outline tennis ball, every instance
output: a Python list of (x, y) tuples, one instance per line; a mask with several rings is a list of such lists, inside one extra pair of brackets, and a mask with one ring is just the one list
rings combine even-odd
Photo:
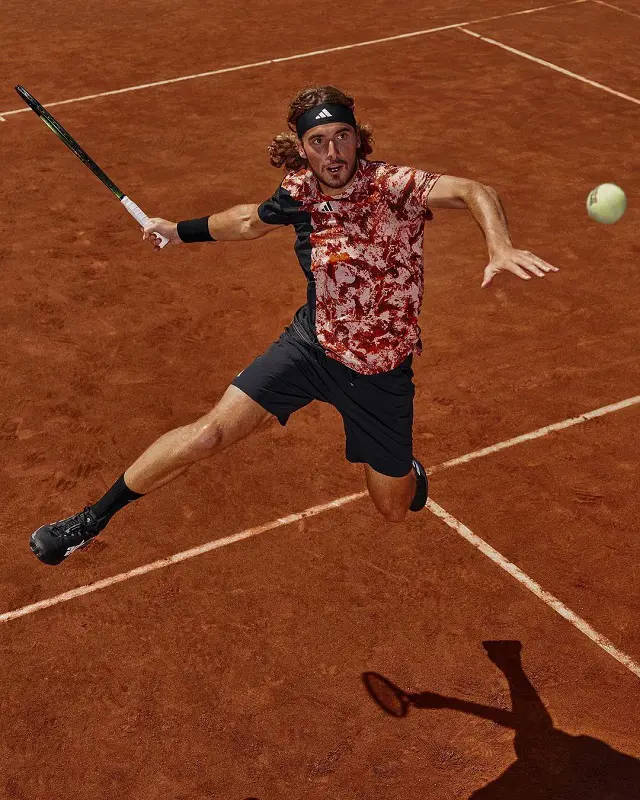
[(620, 187), (612, 183), (603, 183), (592, 190), (587, 197), (586, 205), (588, 214), (594, 220), (601, 223), (612, 224), (618, 221), (625, 212), (627, 204), (625, 193)]

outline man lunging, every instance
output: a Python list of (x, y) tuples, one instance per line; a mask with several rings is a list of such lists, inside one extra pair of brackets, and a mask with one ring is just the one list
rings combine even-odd
[(291, 414), (315, 400), (332, 404), (344, 421), (347, 461), (364, 464), (366, 486), (377, 509), (389, 522), (403, 521), (408, 510), (418, 511), (425, 507), (428, 491), (426, 471), (413, 454), (413, 355), (423, 352), (418, 321), (423, 295), (423, 238), (425, 222), (432, 219), (432, 208), (468, 208), (486, 237), (490, 260), (484, 271), (483, 288), (501, 271), (508, 271), (525, 280), (557, 269), (531, 253), (513, 248), (501, 202), (493, 189), (474, 181), (367, 159), (372, 151), (372, 129), (355, 121), (353, 99), (332, 86), (306, 88), (291, 102), (288, 119), (290, 132), (275, 137), (269, 149), (271, 163), (287, 172), (272, 197), (258, 205), (240, 205), (207, 217), (175, 223), (155, 218), (142, 233), (159, 251), (159, 233), (174, 244), (255, 239), (288, 225), (296, 232), (295, 251), (307, 281), (307, 300), (279, 337), (232, 381), (216, 406), (199, 420), (163, 434), (129, 467), (101, 499), (72, 517), (42, 526), (31, 535), (30, 547), (43, 563), (58, 564), (101, 532), (115, 513), (134, 500), (168, 484), (201, 459), (209, 458), (277, 419), (283, 427)]

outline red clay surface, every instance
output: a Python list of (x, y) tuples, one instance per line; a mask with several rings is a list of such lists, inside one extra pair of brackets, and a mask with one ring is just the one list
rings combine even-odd
[[(204, 10), (198, 3), (176, 5), (170, 0), (153, 0), (142, 5), (89, 1), (73, 9), (73, 15), (61, 20), (56, 0), (41, 0), (30, 7), (26, 25), (24, 4), (13, 0), (3, 2), (3, 52), (5, 63), (15, 69), (16, 83), (37, 86), (43, 101), (53, 101), (243, 64), (396, 35), (518, 11), (545, 4), (523, 0), (426, 0), (419, 5), (371, 0), (363, 11), (347, 12), (343, 3), (336, 0), (306, 5), (302, 14), (299, 4), (287, 0), (276, 7), (265, 0), (240, 5), (230, 0), (218, 0)], [(8, 79), (0, 89), (0, 109), (21, 107)]]
[[(551, 435), (549, 439), (537, 440), (437, 475), (437, 501), (577, 613), (640, 663), (640, 606), (636, 592), (629, 589), (638, 585), (640, 554), (636, 508), (630, 499), (639, 495), (640, 487), (637, 458), (629, 449), (629, 433), (640, 423), (640, 408), (636, 406)], [(487, 507), (492, 510), (489, 522), (486, 515)], [(503, 502), (507, 486), (509, 502)]]
[[(498, 777), (515, 759), (512, 730), (450, 710), (413, 709), (402, 721), (384, 715), (363, 691), (359, 673), (374, 669), (410, 692), (433, 692), (510, 710), (507, 682), (482, 651), (482, 639), (515, 639), (523, 642), (523, 666), (559, 730), (591, 736), (620, 752), (637, 754), (637, 706), (629, 701), (637, 690), (637, 679), (431, 515), (394, 530), (383, 527), (365, 500), (310, 521), (303, 532), (294, 525), (9, 624), (11, 638), (2, 654), (7, 685), (2, 698), (4, 754), (10, 798), (57, 797), (208, 798), (407, 798), (465, 798)], [(551, 741), (545, 747), (544, 768), (561, 776), (575, 769), (562, 749)], [(584, 764), (572, 776), (573, 798), (585, 797)], [(512, 797), (535, 797), (536, 771)]]
[[(602, 84), (613, 90), (631, 95), (639, 100), (640, 66), (635, 45), (632, 40), (640, 36), (640, 3), (635, 3), (638, 17), (632, 17), (606, 5), (588, 1), (529, 15), (524, 26), (520, 17), (505, 18), (470, 26), (474, 31), (588, 79)], [(597, 47), (585, 48), (585, 42), (596, 28), (598, 31)], [(592, 91), (601, 96), (602, 90), (593, 87)], [(566, 81), (575, 80), (567, 76)]]
[[(638, 798), (640, 786), (599, 795), (585, 764), (599, 763), (603, 776), (625, 773), (611, 749), (631, 755), (630, 780), (637, 779), (638, 679), (427, 512), (388, 527), (367, 499), (2, 626), (2, 786), (10, 800), (113, 797), (211, 800), (469, 798), (514, 763), (513, 730), (449, 709), (414, 708), (400, 721), (383, 714), (361, 688), (360, 673), (375, 669), (412, 693), (431, 691), (509, 710), (508, 683), (481, 648), (485, 639), (521, 640), (524, 669), (560, 731), (588, 735), (603, 745), (552, 735), (517, 740), (521, 763), (550, 780), (487, 788), (482, 798)], [(454, 30), (58, 107), (55, 115), (146, 213), (179, 220), (266, 198), (281, 178), (266, 160), (266, 145), (283, 124), (288, 98), (304, 84), (332, 82), (357, 96), (359, 117), (374, 124), (377, 158), (474, 178), (495, 186), (505, 201), (514, 243), (561, 267), (561, 273), (527, 283), (500, 275), (490, 290), (479, 290), (486, 254), (482, 236), (466, 212), (440, 211), (425, 237), (424, 355), (416, 361), (415, 452), (427, 466), (638, 394), (638, 107)], [(210, 410), (235, 375), (276, 338), (305, 297), (288, 230), (252, 243), (204, 245), (155, 253), (142, 245), (136, 226), (102, 186), (30, 112), (0, 122), (4, 179), (0, 365), (3, 377), (0, 527), (5, 566), (0, 575), (2, 612), (365, 488), (361, 468), (345, 462), (342, 423), (335, 410), (318, 404), (193, 469), (182, 479), (116, 515), (100, 543), (57, 570), (38, 565), (27, 548), (30, 531), (94, 502), (157, 436)], [(637, 660), (637, 409), (630, 409), (432, 476), (432, 497)], [(151, 27), (160, 3), (120, 18), (114, 8), (91, 6), (43, 33), (48, 7), (41, 2), (26, 28), (14, 4), (1, 12), (15, 78), (5, 85), (3, 109), (20, 107), (9, 85), (20, 82), (45, 101), (527, 8), (527, 4), (497, 2), (376, 6), (360, 18), (326, 5), (308, 12), (332, 23), (331, 34), (286, 4), (271, 24), (241, 23), (230, 7), (186, 36), (200, 10), (182, 5), (157, 39)], [(603, 29), (634, 43), (635, 18), (592, 2), (478, 25), (473, 29), (633, 95), (621, 61), (598, 56)], [(590, 222), (583, 206), (589, 189), (611, 179), (627, 190), (629, 211), (615, 227)], [(212, 49), (205, 45), (224, 17), (225, 31)], [(251, 4), (257, 19), (266, 20), (265, 6)], [(537, 716), (520, 715), (525, 734)]]

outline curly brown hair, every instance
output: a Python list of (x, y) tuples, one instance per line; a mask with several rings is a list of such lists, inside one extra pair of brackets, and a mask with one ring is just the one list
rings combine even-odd
[[(268, 151), (271, 165), (278, 168), (282, 167), (288, 171), (298, 171), (307, 165), (306, 159), (302, 158), (298, 152), (298, 139), (296, 131), (296, 121), (303, 113), (317, 105), (324, 103), (339, 104), (354, 109), (354, 99), (333, 86), (313, 86), (302, 90), (291, 102), (287, 121), (290, 132), (278, 134), (269, 146)], [(371, 127), (367, 124), (361, 124), (357, 122), (356, 130), (360, 137), (361, 144), (357, 151), (357, 158), (366, 158), (373, 150), (373, 136)]]

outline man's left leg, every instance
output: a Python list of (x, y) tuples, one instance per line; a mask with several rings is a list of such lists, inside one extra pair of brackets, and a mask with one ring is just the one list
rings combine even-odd
[(391, 371), (369, 375), (360, 375), (337, 363), (328, 366), (333, 382), (333, 392), (329, 398), (343, 417), (346, 440), (346, 459), (353, 463), (364, 463), (368, 491), (378, 511), (389, 521), (399, 522), (404, 519), (408, 510), (418, 511), (425, 507), (428, 491), (427, 478), (424, 468), (413, 456), (413, 405), (415, 386), (413, 382), (412, 354)]
[(370, 496), (379, 512), (388, 520), (394, 522), (399, 522), (403, 521), (409, 509), (416, 511), (423, 509), (427, 499), (428, 487), (427, 476), (421, 464), (414, 459), (412, 469), (405, 477), (392, 477), (376, 471), (368, 464), (364, 465), (367, 488)]

